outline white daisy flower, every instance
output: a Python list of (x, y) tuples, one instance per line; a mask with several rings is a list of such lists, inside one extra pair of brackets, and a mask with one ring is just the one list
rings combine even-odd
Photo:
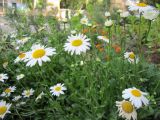
[(34, 90), (32, 88), (29, 90), (24, 90), (22, 94), (24, 98), (29, 98), (32, 94), (33, 96)]
[(151, 6), (144, 3), (140, 3), (142, 2), (138, 3), (135, 3), (129, 6), (128, 9), (131, 11), (139, 11), (139, 13), (141, 13), (145, 11), (152, 10), (155, 8)]
[(19, 63), (17, 62), (24, 61), (27, 57), (27, 53), (20, 53), (16, 59), (15, 58), (14, 63)]
[(117, 10), (118, 13), (122, 13), (124, 11), (120, 9)]
[(3, 68), (6, 69), (8, 65), (8, 62), (4, 62), (3, 64)]
[(120, 17), (125, 18), (129, 16), (131, 14), (127, 11), (123, 12), (121, 12), (120, 15)]
[(87, 16), (83, 17), (80, 21), (81, 24), (86, 25), (90, 22), (89, 21), (87, 17), (85, 17)]
[(47, 56), (51, 56), (55, 54), (56, 54), (56, 49), (51, 47), (46, 48), (46, 47), (39, 44), (35, 44), (37, 45), (33, 45), (31, 49), (32, 49), (31, 52), (26, 53), (28, 54), (27, 57), (29, 58), (25, 59), (25, 62), (27, 62), (26, 66), (28, 66), (32, 67), (33, 66), (38, 62), (39, 66), (42, 66), (42, 61), (45, 62), (50, 61), (50, 58)]
[(19, 80), (25, 77), (25, 75), (23, 74), (19, 74), (21, 75), (17, 75), (16, 78), (18, 80)]
[(10, 103), (6, 103), (6, 101), (1, 100), (0, 103), (0, 118), (3, 119), (7, 113), (10, 113), (9, 108), (10, 110), (11, 104)]
[(72, 52), (71, 53), (72, 56), (75, 52), (76, 55), (80, 55), (83, 51), (85, 54), (86, 51), (90, 49), (91, 44), (89, 42), (90, 39), (88, 38), (86, 37), (88, 36), (81, 34), (76, 35), (78, 34), (69, 36), (68, 37), (67, 41), (64, 46), (64, 50), (68, 52), (68, 53)]
[(71, 34), (76, 34), (76, 30), (71, 30)]
[(110, 17), (111, 16), (110, 12), (106, 11), (105, 14), (106, 17)]
[(14, 86), (10, 86), (9, 88), (5, 89), (5, 90), (1, 95), (2, 97), (7, 96), (7, 97), (11, 95), (10, 94), (16, 90), (16, 87)]
[(125, 99), (129, 99), (129, 101), (131, 101), (133, 105), (137, 108), (138, 108), (142, 107), (143, 103), (144, 105), (148, 105), (149, 104), (149, 100), (145, 97), (147, 94), (148, 93), (143, 92), (138, 89), (134, 87), (133, 88), (129, 88), (124, 90), (122, 93), (123, 95), (121, 96)]
[(7, 74), (5, 74), (1, 73), (0, 76), (0, 81), (3, 82), (5, 82), (3, 81), (8, 79), (8, 78)]
[(42, 98), (43, 95), (45, 95), (43, 91), (37, 96), (37, 97), (35, 101), (37, 101)]
[(137, 120), (137, 114), (136, 110), (132, 104), (131, 102), (123, 100), (124, 101), (116, 101), (116, 106), (118, 107), (119, 115), (120, 116), (123, 118), (125, 118), (127, 120)]
[(152, 20), (153, 20), (157, 18), (159, 14), (159, 11), (155, 10), (147, 10), (149, 11), (145, 11), (143, 14), (143, 16), (145, 19)]
[(27, 41), (28, 43), (28, 40), (32, 38), (29, 37), (24, 37), (15, 41), (17, 42), (15, 43), (22, 45), (26, 43)]
[(113, 25), (113, 21), (111, 20), (106, 20), (105, 23), (106, 28), (107, 27), (111, 27)]
[(125, 59), (129, 59), (127, 60), (131, 63), (138, 63), (139, 61), (139, 60), (133, 52), (128, 52), (124, 53), (124, 55)]
[(109, 43), (109, 39), (105, 36), (99, 36), (97, 37), (99, 40), (103, 40), (105, 42)]
[(59, 98), (60, 94), (64, 94), (64, 91), (68, 89), (63, 85), (65, 84), (58, 83), (58, 84), (51, 87), (50, 88), (50, 92), (53, 94), (51, 95), (58, 96)]
[(22, 98), (22, 96), (18, 95), (19, 96), (15, 96), (12, 100), (12, 101), (16, 101), (15, 102)]

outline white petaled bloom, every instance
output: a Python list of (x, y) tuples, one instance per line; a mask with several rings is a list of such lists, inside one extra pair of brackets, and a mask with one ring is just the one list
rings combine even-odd
[(6, 69), (8, 65), (8, 62), (4, 62), (3, 64), (3, 68), (5, 68)]
[(88, 23), (87, 26), (92, 27), (92, 23)]
[(16, 78), (18, 80), (19, 80), (25, 77), (25, 75), (23, 74), (19, 74), (21, 75), (17, 75)]
[(70, 52), (72, 56), (75, 52), (76, 55), (80, 55), (83, 51), (84, 54), (87, 50), (89, 50), (91, 45), (89, 41), (90, 41), (89, 37), (88, 39), (86, 35), (81, 34), (78, 34), (69, 36), (68, 37), (67, 41), (64, 46), (64, 50), (68, 52), (69, 54)]
[(5, 74), (1, 73), (0, 76), (0, 81), (3, 82), (5, 82), (3, 81), (8, 79), (8, 78), (7, 74)]
[(16, 44), (21, 44), (22, 45), (29, 41), (29, 39), (32, 39), (29, 37), (23, 37), (22, 39), (18, 39), (16, 42), (18, 43)]
[(10, 110), (11, 104), (10, 103), (6, 103), (6, 101), (1, 100), (0, 103), (0, 118), (3, 119), (7, 113), (10, 113), (9, 108)]
[(34, 91), (32, 88), (29, 90), (24, 90), (22, 94), (24, 97), (24, 98), (28, 98), (33, 95)]
[(126, 59), (131, 63), (138, 63), (139, 61), (139, 60), (133, 52), (128, 52), (124, 53), (125, 60)]
[(37, 45), (33, 45), (31, 48), (31, 52), (26, 53), (28, 54), (27, 57), (29, 58), (25, 59), (25, 62), (27, 62), (26, 66), (28, 66), (32, 67), (33, 66), (38, 62), (39, 66), (42, 66), (42, 61), (45, 62), (50, 61), (50, 58), (47, 56), (51, 56), (57, 53), (54, 51), (56, 51), (55, 48), (50, 47), (46, 48), (46, 47), (39, 44), (35, 44)]
[(119, 116), (120, 116), (125, 119), (128, 120), (137, 120), (137, 114), (136, 110), (130, 101), (126, 101), (124, 100), (122, 101), (116, 101), (116, 105), (118, 108)]
[(60, 94), (64, 94), (64, 91), (68, 89), (63, 85), (65, 84), (58, 83), (58, 84), (51, 87), (50, 88), (50, 92), (53, 94), (51, 95), (58, 96), (59, 98)]
[(145, 11), (143, 14), (143, 16), (145, 19), (152, 20), (153, 20), (157, 18), (159, 14), (159, 11), (155, 10), (147, 10), (149, 11)]
[(129, 6), (128, 9), (131, 11), (139, 11), (139, 13), (145, 12), (146, 11), (155, 9), (155, 8), (151, 6), (144, 3), (140, 3), (142, 2), (138, 3), (135, 3)]
[(22, 96), (18, 95), (19, 96), (15, 96), (12, 100), (12, 101), (16, 101), (15, 102), (19, 100), (19, 98), (20, 100)]
[(99, 40), (103, 40), (105, 42), (109, 43), (109, 39), (105, 36), (99, 36), (97, 37)]
[(15, 58), (14, 63), (17, 63), (23, 61), (27, 58), (27, 53), (20, 53), (16, 59)]
[(113, 21), (111, 20), (106, 20), (105, 23), (106, 28), (107, 27), (111, 27), (113, 25)]
[(121, 96), (125, 99), (129, 99), (129, 102), (130, 100), (132, 104), (137, 108), (138, 108), (142, 107), (143, 103), (144, 105), (148, 105), (149, 104), (149, 100), (145, 97), (147, 94), (148, 93), (143, 92), (138, 89), (134, 87), (133, 88), (129, 88), (124, 90), (122, 93), (123, 95)]
[(120, 9), (117, 10), (118, 13), (122, 13), (124, 11)]
[(3, 93), (0, 95), (4, 97), (5, 95), (6, 97), (10, 96), (10, 94), (16, 90), (16, 87), (14, 86), (10, 86), (10, 87), (5, 89)]
[(37, 97), (35, 101), (37, 101), (42, 98), (43, 95), (45, 95), (43, 91), (37, 96)]
[(76, 34), (76, 30), (71, 30), (71, 34)]
[(83, 17), (80, 21), (81, 24), (86, 25), (89, 23), (89, 22), (87, 17)]
[(110, 12), (105, 12), (105, 16), (108, 17), (112, 16), (111, 15)]
[(121, 12), (120, 15), (120, 17), (125, 18), (129, 16), (131, 14), (127, 11), (123, 12)]

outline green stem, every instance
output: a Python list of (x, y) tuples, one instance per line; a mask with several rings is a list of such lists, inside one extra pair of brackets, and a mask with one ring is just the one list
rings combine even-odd
[(151, 25), (152, 21), (150, 19), (149, 21), (149, 26), (148, 31), (146, 37), (146, 39), (145, 44), (147, 42), (149, 34), (151, 29)]

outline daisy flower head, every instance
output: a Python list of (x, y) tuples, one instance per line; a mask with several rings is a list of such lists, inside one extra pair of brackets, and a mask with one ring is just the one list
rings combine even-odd
[(34, 91), (32, 88), (28, 90), (24, 90), (22, 94), (24, 98), (28, 98), (33, 95)]
[(51, 87), (50, 88), (50, 92), (53, 94), (51, 95), (58, 96), (59, 98), (60, 94), (64, 94), (64, 91), (68, 89), (64, 86), (64, 84), (59, 83)]
[(147, 4), (141, 2), (137, 3), (136, 2), (134, 3), (130, 5), (129, 5), (128, 9), (131, 11), (138, 11), (140, 13), (150, 10), (153, 10), (155, 8)]
[(83, 25), (87, 25), (89, 22), (88, 18), (86, 16), (84, 17), (80, 20), (80, 23)]
[(38, 97), (34, 100), (37, 101), (42, 98), (43, 95), (45, 95), (43, 91), (37, 96)]
[(106, 20), (105, 23), (106, 28), (107, 27), (111, 27), (113, 25), (113, 21), (111, 20)]
[(71, 34), (76, 34), (77, 33), (76, 30), (71, 30)]
[(123, 12), (121, 12), (120, 15), (120, 17), (125, 18), (129, 16), (131, 14), (127, 11)]
[(19, 100), (19, 98), (20, 100), (22, 96), (18, 95), (19, 96), (16, 96), (11, 100), (15, 102)]
[(124, 90), (122, 93), (123, 95), (121, 96), (125, 99), (129, 99), (129, 102), (130, 100), (132, 104), (137, 108), (138, 108), (142, 107), (143, 103), (144, 105), (148, 105), (149, 104), (149, 100), (145, 97), (147, 94), (148, 93), (143, 92), (138, 89), (134, 87), (133, 88), (129, 88)]
[(23, 74), (19, 74), (21, 75), (17, 75), (16, 78), (18, 80), (19, 80), (25, 77), (25, 75)]
[(0, 76), (0, 81), (3, 82), (5, 82), (3, 81), (8, 79), (8, 78), (7, 74), (5, 74), (1, 73)]
[(126, 59), (131, 63), (138, 63), (139, 61), (139, 60), (133, 52), (128, 52), (124, 53), (125, 60)]
[(29, 57), (24, 61), (27, 62), (26, 66), (30, 66), (30, 67), (34, 66), (38, 61), (39, 66), (42, 66), (42, 61), (45, 62), (50, 61), (49, 55), (50, 56), (51, 56), (55, 54), (56, 54), (56, 49), (51, 47), (46, 48), (45, 46), (38, 44), (36, 44), (31, 47), (31, 51), (27, 53), (27, 57)]
[(16, 43), (22, 45), (23, 45), (31, 39), (30, 37), (24, 37), (22, 38), (17, 40)]
[(72, 52), (71, 53), (72, 56), (75, 52), (76, 55), (80, 55), (83, 51), (84, 54), (87, 50), (89, 50), (91, 45), (89, 41), (90, 41), (89, 37), (88, 39), (86, 35), (81, 34), (77, 34), (75, 35), (68, 36), (68, 37), (67, 41), (64, 46), (64, 50), (68, 52), (68, 53)]
[(159, 11), (155, 10), (147, 10), (149, 11), (145, 11), (143, 14), (143, 17), (148, 20), (153, 20), (157, 18), (159, 14)]
[(14, 63), (19, 63), (17, 62), (24, 61), (27, 57), (27, 53), (22, 53), (24, 52), (20, 53), (16, 59), (15, 58)]
[(107, 43), (109, 43), (109, 39), (105, 36), (98, 36), (97, 38), (100, 40), (102, 40)]
[(10, 87), (5, 89), (3, 93), (2, 92), (1, 96), (10, 96), (10, 94), (16, 90), (16, 87), (14, 86), (10, 86)]
[(137, 113), (135, 108), (130, 101), (126, 101), (125, 100), (121, 101), (116, 101), (116, 106), (118, 107), (119, 115), (120, 116), (123, 118), (125, 118), (127, 120), (137, 120)]
[(5, 101), (1, 100), (0, 103), (0, 118), (3, 119), (7, 113), (10, 113), (9, 108), (10, 110), (11, 104), (5, 102), (7, 101)]
[(105, 14), (106, 17), (110, 17), (111, 16), (110, 12), (106, 11)]

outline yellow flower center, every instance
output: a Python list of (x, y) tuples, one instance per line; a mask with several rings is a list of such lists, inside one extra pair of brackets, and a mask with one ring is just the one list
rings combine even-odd
[(123, 111), (125, 111), (127, 113), (132, 113), (134, 108), (133, 109), (133, 105), (130, 103), (132, 102), (126, 101), (122, 103), (122, 107)]
[(0, 115), (2, 115), (6, 113), (7, 109), (7, 107), (5, 106), (0, 106)]
[(55, 88), (55, 91), (59, 91), (57, 92), (61, 91), (61, 87), (59, 86)]
[(83, 41), (79, 39), (72, 41), (72, 46), (76, 46), (77, 47), (82, 45), (83, 43)]
[(135, 59), (135, 54), (134, 53), (130, 53), (129, 56), (129, 58), (134, 59)]
[(24, 53), (20, 53), (18, 57), (21, 59), (22, 59), (27, 55)]
[(11, 91), (10, 87), (9, 89), (8, 87), (5, 91), (5, 93), (10, 93)]
[(87, 22), (88, 21), (84, 19), (83, 21), (82, 19), (82, 23), (86, 24)]
[(137, 96), (135, 97), (140, 97), (142, 95), (140, 91), (135, 89), (131, 91), (132, 95)]
[(144, 7), (149, 6), (147, 4), (143, 3), (137, 3), (136, 5), (140, 7)]
[(43, 49), (37, 49), (39, 50), (35, 50), (32, 55), (33, 57), (33, 58), (37, 59), (43, 57), (45, 55), (46, 51)]
[(26, 96), (30, 96), (30, 91), (27, 91), (26, 94)]

